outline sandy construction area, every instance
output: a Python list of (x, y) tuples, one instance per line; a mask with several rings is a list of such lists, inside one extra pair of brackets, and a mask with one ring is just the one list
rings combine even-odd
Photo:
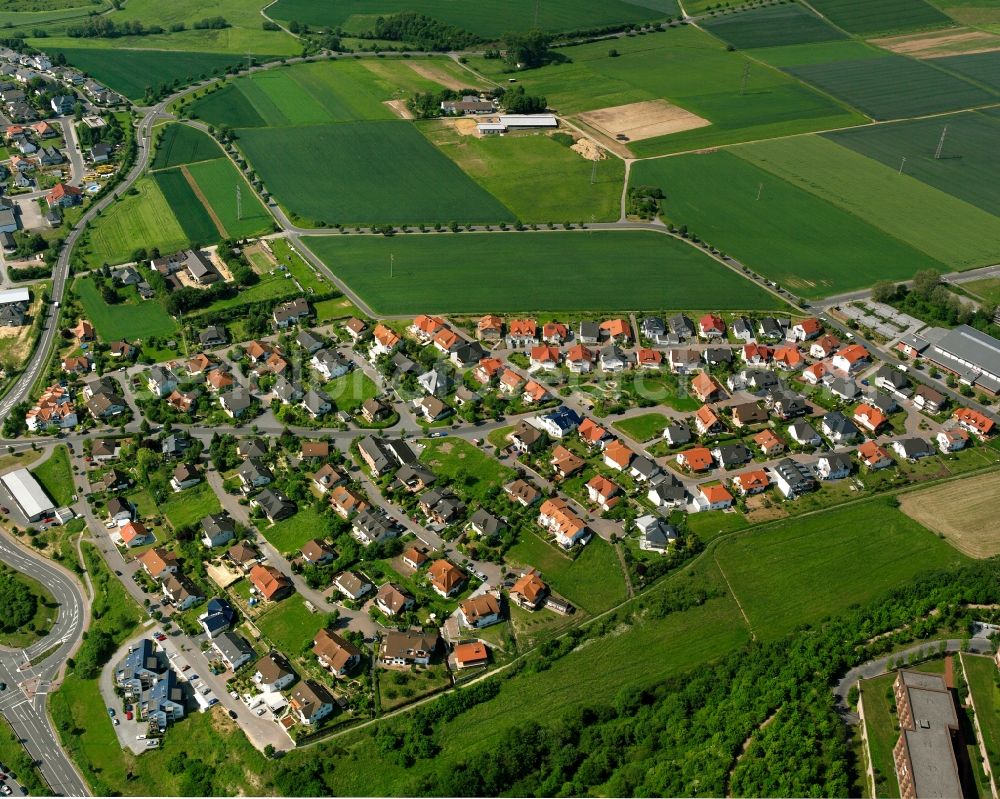
[(414, 72), (423, 77), (438, 83), (446, 88), (458, 91), (467, 88), (474, 88), (476, 83), (474, 76), (470, 75), (469, 81), (464, 82), (460, 81), (448, 72), (433, 64), (412, 62), (408, 60), (407, 64)]
[(953, 30), (934, 33), (911, 34), (870, 40), (872, 43), (896, 53), (918, 58), (930, 58), (950, 55), (982, 53), (1000, 50), (1000, 36), (984, 31), (966, 29), (958, 31)]
[(591, 126), (613, 138), (619, 135), (625, 135), (630, 140), (640, 140), (677, 133), (710, 125), (709, 121), (664, 100), (654, 100), (595, 110), (580, 114), (579, 118)]
[(1000, 553), (1000, 516), (997, 512), (997, 498), (1000, 494), (1000, 472), (982, 476), (971, 477), (924, 490), (902, 495), (900, 508), (906, 514), (924, 526), (942, 535), (958, 550), (971, 557), (986, 558)]
[(412, 112), (408, 109), (404, 100), (389, 100), (382, 102), (387, 106), (396, 114), (401, 118), (409, 120), (414, 118)]

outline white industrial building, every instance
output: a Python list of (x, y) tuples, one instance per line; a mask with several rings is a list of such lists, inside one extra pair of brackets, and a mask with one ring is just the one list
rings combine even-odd
[(528, 114), (526, 115), (500, 115), (498, 122), (481, 122), (476, 126), (481, 135), (499, 135), (510, 131), (529, 130), (546, 130), (558, 128), (558, 118), (553, 114)]
[(30, 303), (30, 293), (28, 288), (17, 288), (3, 291), (0, 291), (0, 305), (5, 305), (15, 303)]
[(3, 475), (0, 480), (3, 484), (24, 516), (30, 521), (34, 522), (53, 512), (55, 507), (33, 475), (25, 468), (21, 468)]

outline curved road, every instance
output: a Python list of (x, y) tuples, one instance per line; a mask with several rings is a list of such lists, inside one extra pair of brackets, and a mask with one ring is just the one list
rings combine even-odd
[[(0, 682), (7, 683), (7, 689), (0, 694), (0, 712), (9, 722), (54, 793), (58, 795), (88, 796), (87, 785), (57, 741), (45, 707), (47, 693), (63, 665), (76, 648), (89, 621), (89, 609), (78, 582), (65, 569), (30, 551), (12, 539), (5, 529), (0, 534), (0, 561), (40, 582), (54, 597), (59, 607), (56, 623), (48, 634), (25, 649), (15, 650), (0, 646)], [(45, 657), (32, 667), (30, 661)]]

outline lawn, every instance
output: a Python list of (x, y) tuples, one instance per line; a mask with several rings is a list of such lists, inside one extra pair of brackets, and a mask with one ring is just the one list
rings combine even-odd
[(614, 422), (614, 427), (639, 442), (644, 442), (660, 435), (669, 422), (666, 416), (657, 412), (653, 412)]
[(153, 177), (142, 177), (133, 186), (136, 194), (128, 193), (105, 210), (88, 228), (89, 245), (84, 251), (86, 263), (90, 268), (99, 268), (105, 263), (113, 265), (130, 261), (136, 248), (156, 248), (165, 253), (178, 251), (189, 245), (189, 239)]
[(314, 538), (322, 537), (325, 526), (322, 516), (310, 505), (299, 510), (296, 514), (289, 518), (278, 522), (268, 527), (261, 527), (261, 531), (267, 540), (281, 553), (296, 553), (308, 541)]
[(854, 34), (868, 34), (903, 31), (945, 26), (952, 23), (950, 18), (922, 0), (812, 0), (811, 5), (835, 24)]
[(180, 492), (174, 492), (165, 501), (160, 504), (159, 509), (168, 520), (175, 531), (183, 527), (197, 524), (206, 515), (221, 512), (221, 505), (217, 496), (211, 486), (207, 482), (203, 481), (195, 486)]
[(891, 54), (878, 59), (868, 58), (785, 67), (786, 71), (826, 91), (877, 120), (887, 120), (948, 112), (997, 102), (999, 96), (927, 63), (899, 55)]
[(479, 138), (460, 134), (448, 123), (433, 122), (420, 125), (422, 132), (479, 184), (499, 200), (523, 222), (612, 221), (619, 219), (621, 196), (624, 178), (624, 164), (618, 157), (609, 157), (595, 164), (550, 136), (542, 135), (492, 137)]
[[(381, 314), (530, 311), (698, 309), (726, 310), (774, 308), (781, 302), (695, 249), (675, 239), (655, 232), (598, 231), (594, 232), (480, 233), (397, 236), (393, 238), (344, 236), (307, 238), (301, 241)], [(390, 255), (394, 260), (390, 277)]]
[(741, 49), (801, 44), (842, 39), (846, 36), (810, 10), (795, 3), (764, 7), (714, 17), (701, 22), (704, 28), (715, 35)]
[[(187, 169), (214, 213), (228, 234), (228, 238), (239, 239), (252, 237), (271, 232), (274, 228), (274, 221), (255, 192), (228, 158), (221, 158), (191, 165)], [(236, 191), (239, 185), (241, 193), (239, 214), (237, 207)]]
[(595, 535), (574, 561), (562, 553), (556, 545), (548, 543), (533, 533), (522, 533), (519, 541), (508, 552), (506, 558), (511, 564), (534, 567), (540, 571), (544, 580), (551, 585), (554, 591), (568, 599), (580, 608), (592, 614), (601, 613), (626, 599), (626, 588), (618, 557), (609, 543)]
[(780, 637), (805, 624), (814, 624), (855, 604), (863, 604), (890, 588), (904, 583), (924, 571), (957, 563), (966, 559), (938, 537), (891, 506), (890, 500), (876, 499), (849, 507), (783, 522), (760, 531), (737, 536), (722, 543), (714, 554), (758, 636), (767, 639)]
[(779, 178), (726, 150), (704, 155), (690, 155), (638, 163), (632, 170), (633, 183), (665, 187), (668, 195), (664, 203), (665, 217), (676, 225), (687, 225), (689, 229), (760, 273), (802, 296), (817, 297), (868, 286), (877, 279), (905, 280), (921, 269), (946, 270), (939, 262), (879, 230), (873, 224)]
[(833, 204), (879, 228), (891, 237), (906, 242), (955, 271), (996, 263), (996, 254), (1000, 249), (1000, 218), (980, 209), (886, 165), (881, 164), (821, 136), (804, 136), (749, 145), (732, 149), (734, 153), (799, 187)]
[(1000, 770), (1000, 687), (997, 680), (998, 669), (993, 659), (964, 653), (962, 659), (968, 684), (976, 709), (976, 713), (990, 765), (994, 775)]
[(70, 505), (75, 489), (68, 451), (65, 445), (57, 445), (53, 450), (50, 456), (41, 464), (32, 470), (34, 475), (58, 507)]
[(317, 631), (325, 625), (326, 619), (325, 615), (310, 612), (306, 607), (303, 598), (296, 593), (287, 599), (282, 600), (255, 621), (262, 633), (279, 649), (291, 658), (299, 655), (306, 647), (310, 646)]
[(980, 297), (988, 303), (995, 305), (1000, 305), (1000, 279), (996, 278), (989, 278), (961, 284), (962, 288)]
[[(1000, 194), (995, 190), (1000, 181), (1000, 159), (995, 158), (996, 142), (1000, 132), (1000, 118), (974, 112), (967, 112), (944, 117), (868, 127), (824, 135), (897, 171), (900, 167), (902, 157), (906, 159), (904, 170), (906, 174), (995, 215), (1000, 215)], [(941, 158), (934, 158), (946, 125), (947, 132)]]
[(168, 124), (163, 130), (151, 167), (153, 170), (221, 158), (223, 154), (217, 143), (207, 134), (188, 125), (180, 124)]
[(936, 66), (952, 71), (995, 90), (1000, 90), (1000, 51), (959, 55), (935, 59), (931, 62)]
[(187, 167), (175, 167), (153, 173), (153, 177), (165, 199), (176, 217), (188, 240), (192, 245), (203, 246), (217, 242), (221, 237), (221, 232), (210, 216), (205, 206), (199, 199), (183, 171)]
[(373, 398), (379, 393), (377, 386), (361, 369), (356, 369), (351, 372), (334, 379), (325, 384), (323, 391), (333, 400), (337, 409), (351, 413), (356, 412), (366, 400)]
[(80, 299), (88, 318), (94, 325), (100, 339), (107, 342), (125, 338), (130, 341), (147, 339), (152, 336), (169, 336), (177, 332), (178, 328), (174, 320), (156, 300), (144, 301), (138, 304), (126, 303), (111, 306), (105, 304), (93, 281), (88, 277), (78, 278), (74, 285), (74, 291)]
[[(392, 121), (343, 123), (289, 128), (252, 128), (240, 131), (240, 144), (269, 191), (297, 218), (311, 223), (427, 223), (456, 221), (466, 223), (513, 221), (515, 215), (464, 174), (461, 169), (429, 143), (409, 121)], [(334, 170), (317, 169), (316, 164), (337, 164)]]
[(503, 465), (477, 447), (461, 439), (446, 437), (442, 438), (420, 440), (424, 448), (420, 456), (421, 461), (436, 474), (440, 477), (447, 478), (460, 487), (464, 495), (474, 500), (482, 501), (489, 495), (498, 491), (502, 485), (514, 479), (516, 475), (512, 469)]
[(423, 14), (487, 38), (496, 38), (511, 30), (525, 31), (534, 27), (549, 31), (570, 31), (614, 25), (664, 19), (679, 12), (675, 0), (642, 0), (638, 2), (623, 0), (549, 0), (539, 5), (530, 0), (508, 0), (500, 5), (456, 3), (449, 0), (361, 0), (348, 4), (327, 3), (317, 0), (280, 0), (267, 11), (271, 18), (333, 28), (342, 27), (353, 34), (369, 30), (377, 15), (386, 15), (405, 10)]
[(19, 628), (0, 632), (0, 645), (17, 649), (28, 647), (41, 637), (49, 633), (56, 620), (58, 613), (58, 604), (50, 592), (38, 581), (22, 573), (9, 568), (4, 564), (0, 564), (0, 581), (16, 582), (25, 585), (36, 600), (36, 610), (31, 620)]
[(886, 694), (891, 691), (896, 676), (894, 672), (869, 680), (861, 681), (861, 690), (864, 706), (865, 721), (873, 769), (875, 774), (877, 796), (890, 798), (899, 798), (899, 790), (894, 768), (893, 749), (899, 737), (898, 723)]

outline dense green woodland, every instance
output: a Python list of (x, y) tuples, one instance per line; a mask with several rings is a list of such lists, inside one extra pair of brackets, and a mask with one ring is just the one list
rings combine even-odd
[(14, 572), (4, 567), (0, 567), (0, 606), (3, 610), (0, 616), (0, 632), (12, 632), (18, 630), (31, 622), (35, 615), (37, 608), (37, 598), (28, 585), (14, 576)]
[[(543, 648), (540, 654), (501, 675), (364, 732), (373, 737), (380, 758), (415, 769), (406, 784), (372, 785), (373, 793), (424, 795), (587, 795), (647, 796), (680, 795), (844, 796), (854, 794), (857, 765), (848, 746), (847, 729), (835, 714), (831, 687), (850, 667), (884, 653), (901, 642), (931, 638), (936, 631), (967, 622), (964, 604), (1000, 602), (1000, 560), (994, 559), (928, 575), (846, 615), (773, 643), (755, 643), (646, 692), (609, 685), (606, 697), (595, 697), (590, 706), (569, 708), (561, 718), (532, 718), (531, 708), (524, 708), (525, 721), (507, 730), (500, 744), (484, 752), (451, 754), (437, 733), (440, 725), (495, 694), (495, 681), (515, 678), (520, 670), (544, 670), (588, 637), (605, 634), (630, 617), (661, 617), (707, 601), (710, 592), (681, 586), (638, 600), (635, 606)], [(336, 769), (363, 767), (345, 739), (286, 756), (274, 772), (275, 787), (281, 794), (315, 796), (340, 793)], [(867, 644), (876, 635), (908, 624), (912, 627)], [(754, 737), (745, 754), (737, 760), (746, 739)], [(773, 714), (773, 723), (758, 729)]]

